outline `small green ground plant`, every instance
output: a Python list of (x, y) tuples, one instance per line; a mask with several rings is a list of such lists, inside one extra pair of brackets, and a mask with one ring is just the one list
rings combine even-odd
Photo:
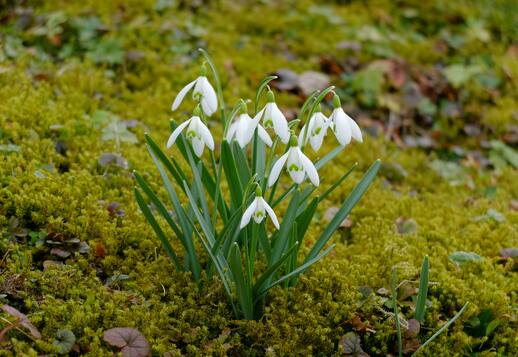
[[(419, 283), (419, 287), (415, 309), (414, 316), (411, 320), (405, 321), (407, 333), (407, 336), (415, 337), (419, 332), (423, 324), (424, 324), (427, 300), (429, 280), (429, 257), (425, 256), (422, 264)], [(403, 337), (399, 311), (397, 303), (397, 268), (393, 266), (391, 283), (392, 303), (396, 328), (398, 356), (403, 356)], [(432, 342), (460, 317), (469, 305), (467, 302), (458, 312), (423, 343), (416, 348), (412, 356), (416, 355)]]
[[(209, 276), (217, 272), (224, 286), (236, 318), (260, 319), (268, 291), (278, 285), (288, 287), (295, 284), (299, 275), (332, 251), (333, 245), (326, 247), (327, 243), (372, 182), (380, 166), (380, 161), (376, 160), (346, 199), (322, 234), (313, 242), (307, 242), (312, 247), (304, 258), (300, 257), (300, 247), (320, 203), (338, 187), (357, 166), (352, 167), (320, 194), (315, 191), (321, 182), (317, 171), (342, 152), (352, 139), (362, 142), (361, 131), (355, 122), (343, 111), (339, 98), (330, 87), (312, 94), (303, 105), (299, 119), (288, 122), (275, 103), (274, 95), (267, 84), (276, 76), (266, 77), (258, 87), (255, 97), (253, 119), (248, 113), (248, 103), (241, 99), (230, 113), (225, 110), (218, 73), (207, 53), (201, 50), (210, 68), (216, 84), (217, 92), (209, 84), (204, 63), (199, 77), (181, 90), (173, 103), (172, 109), (176, 110), (189, 90), (193, 89), (193, 99), (198, 102), (192, 117), (179, 125), (172, 121), (168, 148), (176, 143), (180, 153), (190, 167), (190, 173), (183, 171), (177, 159), (169, 157), (150, 136), (146, 136), (147, 148), (160, 174), (173, 211), (162, 201), (142, 175), (135, 171), (136, 183), (135, 196), (140, 208), (155, 232), (176, 269), (190, 271), (199, 283), (203, 269)], [(315, 152), (320, 148), (329, 128), (334, 132), (340, 145), (313, 164), (304, 151), (308, 142)], [(209, 117), (217, 111), (219, 105), (224, 137), (217, 158), (213, 136), (207, 126)], [(169, 241), (169, 235), (161, 226), (157, 217), (162, 217), (183, 247), (183, 262)], [(321, 112), (320, 105), (327, 95), (332, 95), (334, 109), (329, 119)], [(279, 185), (279, 176), (285, 166), (294, 183), (284, 189)], [(196, 240), (200, 241), (210, 259), (205, 266), (195, 248)], [(210, 159), (208, 165), (202, 157), (205, 145), (209, 150)], [(263, 109), (259, 110), (260, 101), (266, 91), (266, 103)], [(268, 215), (275, 229), (268, 229), (265, 219)], [(274, 210), (285, 212), (280, 223)], [(297, 137), (294, 132), (301, 122), (305, 123)], [(180, 194), (187, 196), (187, 205), (181, 205)], [(266, 130), (271, 128), (275, 134), (273, 141)], [(277, 158), (282, 145), (287, 145), (281, 156)], [(311, 185), (303, 185), (307, 177)], [(148, 204), (145, 197), (154, 207), (154, 211)]]

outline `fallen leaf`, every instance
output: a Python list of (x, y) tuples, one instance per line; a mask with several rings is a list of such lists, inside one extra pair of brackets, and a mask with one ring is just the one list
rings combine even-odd
[(59, 257), (60, 258), (66, 258), (70, 256), (71, 254), (70, 252), (59, 248), (52, 248), (50, 252), (52, 254)]
[(340, 341), (343, 351), (347, 356), (360, 357), (365, 357), (370, 356), (364, 352), (361, 346), (361, 339), (356, 333), (352, 332), (348, 332), (342, 337)]
[(282, 68), (276, 71), (275, 74), (279, 78), (270, 82), (271, 86), (281, 91), (292, 91), (296, 89), (298, 85), (298, 75), (294, 71), (287, 69)]
[(411, 218), (399, 217), (396, 221), (396, 225), (398, 233), (404, 235), (417, 233), (418, 227), (418, 226), (415, 220)]
[(45, 260), (43, 263), (43, 270), (45, 271), (51, 268), (61, 268), (63, 265), (63, 263), (59, 261), (53, 260)]
[(449, 259), (458, 266), (462, 266), (467, 263), (472, 262), (478, 262), (482, 261), (482, 257), (475, 253), (471, 252), (458, 251), (450, 254)]
[(103, 340), (112, 346), (119, 348), (123, 357), (145, 357), (150, 355), (150, 348), (148, 343), (144, 336), (136, 329), (125, 327), (111, 328), (103, 333)]
[(33, 337), (37, 339), (41, 339), (41, 334), (38, 330), (29, 320), (26, 315), (22, 313), (15, 308), (9, 305), (5, 304), (2, 306), (2, 310), (3, 310), (10, 315), (18, 319), (18, 323), (22, 326), (28, 329), (30, 333)]
[(409, 320), (408, 321), (408, 327), (405, 332), (407, 338), (411, 338), (415, 337), (419, 334), (420, 330), (420, 322), (415, 319), (411, 319)]
[(58, 348), (58, 353), (61, 354), (67, 354), (73, 349), (76, 339), (75, 334), (74, 336), (73, 332), (68, 329), (59, 329), (56, 334), (56, 338), (52, 344)]
[(518, 259), (518, 248), (514, 247), (510, 248), (505, 248), (500, 250), (500, 256), (503, 258), (511, 258)]
[(298, 85), (304, 95), (308, 96), (315, 91), (323, 89), (329, 86), (330, 81), (329, 77), (325, 74), (319, 72), (313, 71), (306, 71), (301, 74), (298, 78)]
[[(331, 207), (326, 210), (324, 217), (325, 219), (330, 222), (335, 216), (338, 213), (339, 209), (338, 207)], [(348, 228), (352, 227), (353, 223), (347, 216), (340, 224), (339, 228)]]
[(98, 162), (101, 167), (111, 166), (109, 165), (111, 165), (119, 167), (123, 169), (128, 169), (129, 165), (128, 166), (128, 161), (123, 157), (120, 155), (113, 153), (104, 153), (98, 158)]

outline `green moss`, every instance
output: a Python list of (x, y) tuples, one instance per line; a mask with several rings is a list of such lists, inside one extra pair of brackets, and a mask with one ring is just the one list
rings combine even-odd
[[(363, 349), (373, 356), (395, 353), (394, 319), (376, 291), (389, 288), (390, 268), (396, 264), (401, 279), (416, 280), (423, 254), (431, 257), (429, 305), (422, 340), (469, 301), (469, 310), (422, 355), (467, 355), (471, 349), (505, 356), (516, 355), (516, 304), (518, 285), (515, 271), (497, 261), (500, 248), (517, 247), (518, 214), (508, 206), (518, 195), (518, 172), (509, 168), (498, 174), (466, 168), (475, 188), (464, 186), (453, 187), (429, 168), (434, 157), (418, 150), (402, 150), (383, 140), (366, 137), (363, 145), (353, 144), (321, 173), (324, 189), (356, 161), (360, 167), (322, 207), (338, 206), (374, 159), (401, 164), (409, 175), (394, 183), (381, 176), (351, 214), (352, 229), (334, 238), (338, 243), (334, 252), (301, 278), (299, 285), (288, 290), (274, 289), (266, 304), (264, 318), (259, 321), (235, 321), (218, 279), (205, 277), (202, 287), (197, 287), (189, 274), (174, 271), (153, 233), (138, 210), (131, 191), (135, 183), (128, 169), (100, 167), (98, 159), (102, 153), (117, 152), (128, 160), (130, 168), (138, 168), (160, 194), (160, 179), (142, 143), (144, 132), (150, 132), (160, 144), (169, 136), (170, 103), (180, 87), (197, 74), (197, 67), (168, 49), (184, 41), (191, 50), (205, 41), (218, 66), (224, 69), (225, 97), (232, 106), (238, 97), (253, 98), (253, 88), (265, 75), (285, 66), (297, 71), (318, 68), (321, 54), (335, 54), (338, 41), (361, 41), (366, 47), (356, 55), (362, 68), (382, 53), (395, 52), (420, 68), (430, 68), (444, 55), (433, 50), (446, 24), (456, 33), (464, 33), (460, 24), (448, 24), (435, 16), (438, 10), (454, 18), (474, 17), (478, 10), (459, 4), (450, 5), (407, 3), (420, 14), (419, 20), (393, 15), (393, 4), (382, 2), (377, 12), (358, 2), (330, 8), (344, 23), (331, 25), (325, 11), (312, 9), (310, 1), (246, 5), (227, 3), (199, 8), (195, 15), (183, 7), (154, 11), (155, 1), (130, 1), (121, 9), (112, 3), (95, 0), (68, 2), (54, 0), (35, 6), (36, 14), (43, 16), (60, 8), (70, 18), (92, 13), (123, 41), (125, 49), (143, 52), (142, 60), (118, 66), (95, 66), (82, 53), (61, 61), (37, 57), (30, 50), (0, 64), (0, 143), (19, 145), (20, 153), (0, 153), (0, 228), (3, 237), (0, 245), (2, 301), (23, 311), (42, 333), (43, 339), (37, 342), (16, 331), (10, 333), (6, 355), (36, 355), (56, 353), (52, 343), (58, 330), (68, 328), (75, 334), (81, 353), (94, 356), (112, 355), (113, 351), (102, 339), (103, 330), (121, 326), (135, 327), (147, 337), (155, 355), (225, 355), (338, 355), (340, 337), (353, 329), (352, 319), (358, 316), (369, 329), (360, 332)], [(513, 122), (512, 103), (516, 93), (511, 83), (502, 82), (502, 96), (496, 99), (474, 83), (466, 84), (466, 111), (482, 116), (482, 123), (502, 134)], [(61, 240), (78, 239), (90, 245), (89, 254), (72, 253), (63, 266), (43, 270), (43, 261), (50, 258), (48, 246), (35, 247), (28, 237), (8, 237), (12, 216), (28, 231), (52, 233)], [(136, 145), (124, 143), (118, 149), (113, 142), (101, 140), (101, 128), (91, 121), (96, 110), (107, 110), (125, 120), (138, 119), (139, 125), (133, 130), (140, 142)], [(448, 64), (483, 50), (493, 54), (509, 76), (516, 76), (514, 56), (505, 53), (508, 44), (503, 40), (482, 45), (474, 40), (457, 54), (447, 54)], [(468, 320), (489, 308), (501, 324), (489, 337), (474, 337), (467, 332)], [(453, 251), (472, 251), (482, 256), (484, 261), (459, 268), (447, 259)], [(418, 229), (416, 234), (399, 235), (395, 223), (400, 216), (415, 219)], [(382, 40), (361, 40), (361, 29), (381, 23)], [(318, 235), (326, 224), (324, 208), (308, 232), (308, 241)], [(505, 222), (474, 220), (491, 208), (503, 213)], [(284, 109), (298, 104), (299, 98), (281, 92), (276, 98)], [(106, 208), (110, 202), (119, 202), (126, 215), (114, 218)], [(127, 274), (130, 278), (107, 285), (106, 280), (115, 274)], [(488, 186), (497, 186), (496, 196), (488, 199), (483, 193)], [(55, 151), (56, 142), (66, 142), (66, 156)], [(187, 114), (187, 103), (173, 118), (183, 120)], [(411, 309), (405, 306), (401, 311), (406, 320), (413, 316)], [(360, 95), (352, 94), (348, 101), (360, 106)], [(175, 30), (186, 32), (188, 40), (174, 37)], [(32, 47), (42, 42), (23, 33)], [(334, 144), (331, 134), (322, 152), (330, 150)], [(450, 126), (461, 128), (465, 122), (457, 118)], [(15, 274), (25, 281), (13, 287)], [(200, 26), (206, 31), (197, 35), (194, 26)], [(409, 30), (419, 32), (413, 37), (406, 35)], [(374, 293), (368, 296), (361, 294), (368, 289)]]

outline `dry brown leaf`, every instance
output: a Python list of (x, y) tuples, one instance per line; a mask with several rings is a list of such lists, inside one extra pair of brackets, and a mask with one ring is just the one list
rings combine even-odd
[(120, 348), (123, 357), (145, 357), (150, 355), (150, 347), (145, 337), (136, 329), (124, 327), (110, 329), (104, 332), (103, 337), (104, 341), (113, 346)]

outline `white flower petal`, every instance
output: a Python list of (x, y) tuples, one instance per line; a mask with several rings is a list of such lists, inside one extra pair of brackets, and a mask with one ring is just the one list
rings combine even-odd
[(242, 219), (240, 225), (240, 229), (244, 228), (250, 221), (250, 220), (252, 216), (255, 212), (257, 205), (257, 198), (253, 200), (253, 201), (250, 205), (245, 211), (242, 217)]
[(322, 145), (325, 134), (325, 131), (322, 129), (319, 133), (315, 135), (310, 137), (310, 143), (314, 151), (318, 151)]
[(264, 129), (259, 123), (257, 128), (258, 130), (258, 135), (263, 142), (268, 146), (271, 147), (272, 145), (273, 144), (271, 139), (265, 129)]
[(289, 149), (289, 153), (287, 161), (287, 169), (291, 178), (298, 184), (303, 182), (305, 176), (305, 172), (303, 166), (301, 162), (299, 153), (301, 151), (298, 147), (292, 147)]
[(351, 128), (351, 134), (354, 139), (361, 143), (362, 142), (363, 142), (362, 134), (360, 129), (356, 122), (350, 117), (346, 114), (346, 116), (349, 120), (350, 130)]
[(226, 137), (226, 140), (230, 143), (235, 135), (237, 128), (237, 123), (235, 122), (229, 126)]
[(261, 200), (264, 207), (264, 208), (270, 217), (274, 225), (278, 230), (280, 227), (277, 217), (275, 214), (275, 212), (273, 210), (265, 200), (261, 197), (260, 200)]
[(235, 136), (241, 148), (244, 148), (251, 140), (253, 136), (253, 130), (255, 129), (250, 126), (251, 119), (248, 114), (240, 114), (236, 122), (237, 123), (237, 127)]
[(285, 163), (288, 157), (289, 151), (283, 155), (276, 161), (271, 170), (268, 179), (268, 186), (270, 187), (276, 182)]
[[(303, 141), (306, 130), (306, 125), (304, 125), (301, 130), (298, 137), (298, 146), (300, 147), (304, 145), (302, 144), (306, 144)], [(309, 135), (309, 129), (307, 135), (306, 133), (306, 138), (305, 142), (307, 143), (307, 142)]]
[(204, 148), (205, 144), (202, 140), (197, 137), (196, 137), (191, 140), (191, 143), (195, 154), (197, 155), (195, 156), (201, 157), (201, 156), (203, 153)]
[(299, 151), (299, 156), (302, 164), (304, 168), (304, 170), (313, 184), (315, 186), (319, 186), (319, 178), (318, 173), (315, 167), (309, 158), (297, 148)]
[(351, 140), (351, 133), (350, 126), (347, 120), (347, 116), (340, 107), (333, 112), (334, 132), (337, 139), (339, 143), (343, 146), (345, 146), (349, 144)]
[(177, 95), (172, 105), (171, 110), (176, 110), (183, 100), (188, 91), (194, 86), (197, 81), (198, 80), (194, 80), (186, 85)]
[(210, 150), (214, 150), (214, 140), (209, 130), (205, 124), (200, 120), (197, 124), (198, 128), (198, 132), (207, 146)]
[(180, 124), (172, 133), (169, 138), (167, 142), (166, 147), (169, 148), (174, 144), (177, 138), (180, 134), (183, 129), (191, 122), (191, 119), (188, 120)]
[(216, 93), (214, 89), (206, 77), (199, 77), (200, 85), (200, 91), (202, 96), (201, 101), (202, 108), (206, 115), (211, 116), (217, 109), (217, 97)]
[(268, 103), (271, 104), (271, 110), (270, 114), (273, 122), (274, 131), (279, 137), (283, 143), (287, 144), (290, 138), (289, 128), (288, 127), (288, 123), (284, 115), (280, 110), (275, 103)]
[[(257, 205), (254, 213), (253, 216), (252, 216), (255, 222), (255, 223), (259, 224), (264, 220), (265, 216), (265, 208), (263, 202), (265, 201), (260, 197), (256, 197), (256, 199)], [(259, 216), (258, 213), (261, 213)]]

